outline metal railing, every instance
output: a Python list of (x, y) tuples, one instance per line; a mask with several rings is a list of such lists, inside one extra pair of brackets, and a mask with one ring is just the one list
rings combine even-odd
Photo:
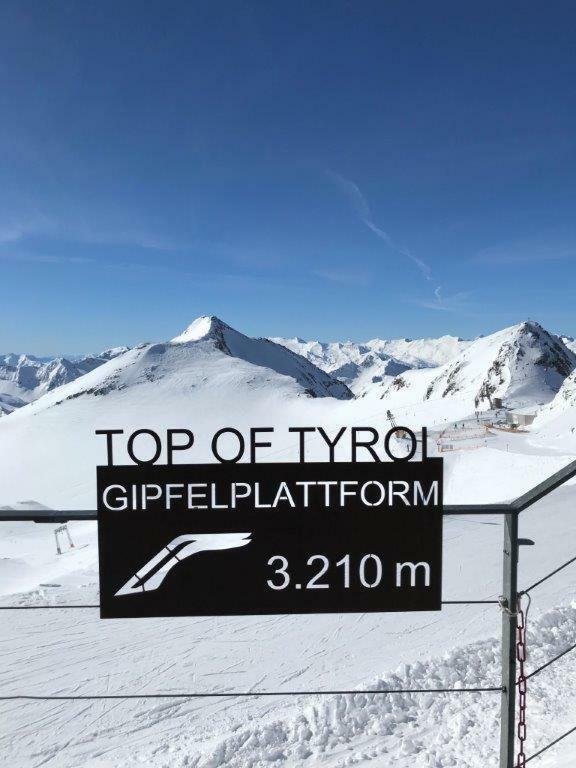
[[(503, 565), (502, 595), (500, 600), (461, 600), (443, 601), (443, 605), (482, 604), (499, 604), (502, 609), (502, 653), (501, 686), (463, 688), (347, 690), (257, 691), (214, 693), (189, 692), (166, 694), (131, 694), (34, 696), (30, 695), (0, 696), (0, 700), (86, 700), (172, 698), (194, 698), (323, 695), (321, 696), (369, 694), (388, 695), (407, 693), (459, 694), (463, 693), (494, 692), (501, 694), (501, 715), (500, 768), (522, 768), (528, 762), (538, 757), (576, 731), (575, 726), (530, 756), (515, 755), (516, 725), (517, 658), (518, 640), (518, 615), (519, 599), (576, 561), (574, 557), (525, 589), (518, 590), (518, 558), (520, 545), (528, 542), (519, 538), (519, 514), (576, 476), (576, 461), (573, 461), (526, 493), (511, 502), (498, 504), (444, 505), (443, 515), (502, 515), (504, 520)], [(0, 521), (26, 521), (38, 523), (62, 523), (81, 520), (97, 520), (96, 510), (7, 510), (0, 510)], [(84, 605), (30, 606), (0, 606), (1, 610), (84, 609), (100, 607), (99, 605)], [(524, 683), (576, 649), (576, 643), (523, 678)], [(525, 695), (525, 687), (521, 693)]]

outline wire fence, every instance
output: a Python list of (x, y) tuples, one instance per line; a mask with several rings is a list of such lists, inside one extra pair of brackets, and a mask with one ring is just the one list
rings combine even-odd
[[(524, 696), (526, 692), (526, 683), (530, 680), (576, 649), (576, 642), (523, 677), (519, 677), (518, 684), (519, 688), (524, 684)], [(576, 557), (573, 557), (535, 582), (525, 589), (518, 592), (518, 601), (525, 595), (530, 597), (533, 590), (540, 586), (572, 564), (576, 563)], [(517, 768), (523, 768), (524, 765), (540, 756), (572, 734), (576, 732), (576, 725), (543, 747), (538, 751), (522, 760), (518, 760)], [(520, 740), (525, 741), (525, 725), (523, 730), (524, 738)], [(519, 627), (519, 631), (527, 627)]]
[(330, 690), (270, 691), (191, 692), (173, 693), (169, 692), (163, 693), (107, 694), (81, 695), (30, 695), (26, 694), (0, 695), (0, 701), (31, 700), (49, 701), (102, 700), (163, 699), (231, 698), (250, 697), (290, 697), (313, 696), (364, 695), (419, 694), (472, 693), (482, 693), (487, 692), (502, 693), (502, 686), (481, 687), (423, 688), (381, 689), (334, 689)]
[[(57, 609), (61, 610), (66, 609), (100, 609), (100, 604), (53, 604), (51, 605), (28, 605), (20, 606), (8, 605), (4, 606), (0, 605), (0, 610), (52, 610)], [(495, 600), (453, 600), (449, 601), (442, 601), (442, 605), (499, 605), (501, 601)]]
[[(36, 695), (27, 693), (0, 695), (0, 701), (91, 701), (153, 699), (186, 699), (284, 697), (356, 695), (385, 696), (407, 694), (467, 694), (490, 693), (507, 694), (506, 686), (464, 686), (426, 688), (387, 688), (359, 689), (243, 691), (197, 692), (170, 692), (111, 694), (80, 694)], [(444, 515), (518, 515), (524, 510), (576, 475), (576, 461), (567, 466), (510, 504), (466, 505), (445, 506)], [(512, 617), (522, 614), (520, 600), (554, 576), (576, 562), (576, 555), (524, 589), (515, 593), (518, 609), (512, 606), (508, 607), (502, 599), (460, 600), (445, 600), (442, 605), (498, 605)], [(28, 520), (40, 522), (64, 522), (71, 519), (96, 519), (96, 512), (91, 510), (69, 511), (51, 510), (47, 513), (35, 511), (15, 513), (0, 512), (0, 521), (10, 519)], [(523, 672), (524, 656), (521, 660), (521, 676), (515, 684), (520, 686), (520, 699), (525, 711), (526, 691), (526, 682), (550, 667), (576, 649), (576, 642), (525, 676)], [(576, 731), (576, 726), (562, 734), (527, 758), (522, 751), (525, 738), (525, 721), (521, 719), (522, 735), (518, 734), (521, 744), (521, 750), (516, 763), (516, 768), (522, 768), (527, 763), (539, 757)], [(1, 605), (0, 610), (50, 610), (99, 609), (99, 604), (54, 605)], [(524, 644), (526, 626), (523, 618), (517, 629), (519, 646)]]

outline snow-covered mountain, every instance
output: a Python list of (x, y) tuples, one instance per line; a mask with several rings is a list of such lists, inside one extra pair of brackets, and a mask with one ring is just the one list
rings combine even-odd
[(564, 345), (561, 339), (551, 334), (536, 322), (525, 322), (478, 340), (449, 364), (446, 368), (431, 384), (426, 394), (427, 399), (442, 390), (442, 395), (478, 388), (474, 396), (474, 403), (479, 408), (489, 407), (495, 398), (500, 398), (510, 407), (541, 405), (551, 400), (561, 387), (565, 379), (576, 367), (576, 355)]
[(180, 334), (169, 342), (141, 344), (106, 362), (100, 361), (94, 370), (46, 395), (33, 405), (36, 411), (74, 399), (120, 393), (125, 397), (129, 391), (138, 390), (134, 397), (140, 400), (154, 390), (154, 396), (170, 403), (203, 391), (211, 392), (216, 399), (223, 391), (226, 398), (237, 397), (241, 400), (245, 390), (264, 394), (335, 398), (345, 400), (354, 397), (346, 386), (303, 358), (267, 339), (252, 339), (233, 329), (217, 317), (205, 316), (197, 319)]
[(338, 399), (348, 399), (353, 396), (346, 386), (300, 355), (266, 338), (253, 339), (235, 330), (215, 316), (204, 316), (195, 320), (183, 333), (172, 339), (171, 345), (190, 345), (198, 342), (209, 343), (211, 347), (228, 356), (294, 379), (303, 389), (305, 394), (315, 397), (334, 397)]
[(564, 381), (576, 367), (576, 355), (566, 347), (560, 338), (551, 334), (534, 322), (526, 322), (476, 340), (450, 362), (440, 368), (423, 371), (409, 371), (378, 388), (374, 387), (371, 394), (392, 401), (437, 400), (443, 398), (459, 399), (468, 403), (470, 410), (484, 410), (490, 408), (496, 398), (502, 399), (504, 405), (511, 408), (524, 407), (539, 407), (551, 401), (561, 388)]
[(384, 352), (374, 350), (366, 345), (350, 342), (338, 343), (305, 342), (299, 339), (272, 339), (272, 341), (279, 344), (304, 357), (315, 365), (346, 384), (355, 394), (359, 394), (373, 383), (383, 381), (386, 377), (395, 376), (407, 370), (410, 366)]
[(11, 353), (0, 356), (0, 412), (8, 413), (15, 409), (35, 400), (60, 386), (71, 382), (127, 351), (129, 347), (119, 347), (112, 349), (108, 349), (97, 355), (91, 355), (72, 360), (63, 357), (53, 358), (38, 358), (32, 355), (18, 355)]
[(272, 338), (274, 342), (278, 343), (305, 357), (319, 367), (347, 384), (356, 396), (362, 395), (369, 391), (373, 384), (381, 384), (411, 368), (423, 368), (439, 366), (447, 362), (469, 346), (471, 342), (451, 336), (445, 336), (437, 339), (399, 339), (391, 340), (375, 339), (362, 343), (305, 341), (299, 338)]

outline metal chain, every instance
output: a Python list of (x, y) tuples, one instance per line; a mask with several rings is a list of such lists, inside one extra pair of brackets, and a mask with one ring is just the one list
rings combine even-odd
[(527, 677), (525, 673), (525, 663), (527, 656), (526, 636), (527, 620), (527, 612), (524, 611), (521, 604), (522, 596), (519, 594), (517, 613), (517, 645), (518, 677), (517, 681), (518, 695), (519, 715), (517, 729), (517, 735), (519, 743), (519, 748), (517, 759), (516, 768), (525, 768), (526, 764), (525, 743), (527, 735), (526, 717), (527, 691)]

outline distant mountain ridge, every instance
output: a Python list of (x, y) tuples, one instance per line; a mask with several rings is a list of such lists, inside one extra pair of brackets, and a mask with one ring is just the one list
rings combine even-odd
[(304, 357), (333, 376), (345, 382), (357, 396), (365, 395), (374, 384), (378, 384), (398, 375), (409, 369), (435, 367), (447, 362), (469, 346), (472, 342), (451, 336), (446, 336), (436, 339), (398, 339), (394, 340), (374, 339), (365, 343), (305, 341), (299, 338), (288, 339), (280, 338), (271, 338), (275, 342), (281, 344)]
[(128, 347), (118, 347), (114, 349), (106, 350), (97, 355), (80, 358), (73, 361), (63, 357), (49, 359), (36, 357), (32, 355), (18, 355), (11, 353), (0, 356), (0, 414), (7, 414), (20, 407), (63, 385), (71, 382), (127, 351)]
[[(552, 335), (537, 323), (529, 321), (471, 341), (452, 336), (429, 339), (372, 340), (365, 343), (305, 341), (299, 338), (285, 339), (249, 338), (214, 316), (203, 316), (193, 321), (183, 332), (167, 342), (139, 345), (132, 349), (117, 347), (73, 361), (63, 358), (45, 361), (30, 355), (7, 355), (0, 357), (0, 414), (8, 414), (51, 393), (50, 403), (89, 394), (99, 395), (131, 388), (137, 384), (155, 383), (172, 391), (193, 391), (210, 386), (246, 387), (263, 392), (276, 389), (298, 395), (345, 400), (354, 397), (383, 399), (395, 406), (402, 402), (419, 402), (456, 398), (469, 400), (471, 410), (485, 409), (499, 397), (510, 407), (545, 405), (553, 400), (573, 374), (576, 360), (570, 337)], [(572, 400), (567, 382), (561, 402)]]

